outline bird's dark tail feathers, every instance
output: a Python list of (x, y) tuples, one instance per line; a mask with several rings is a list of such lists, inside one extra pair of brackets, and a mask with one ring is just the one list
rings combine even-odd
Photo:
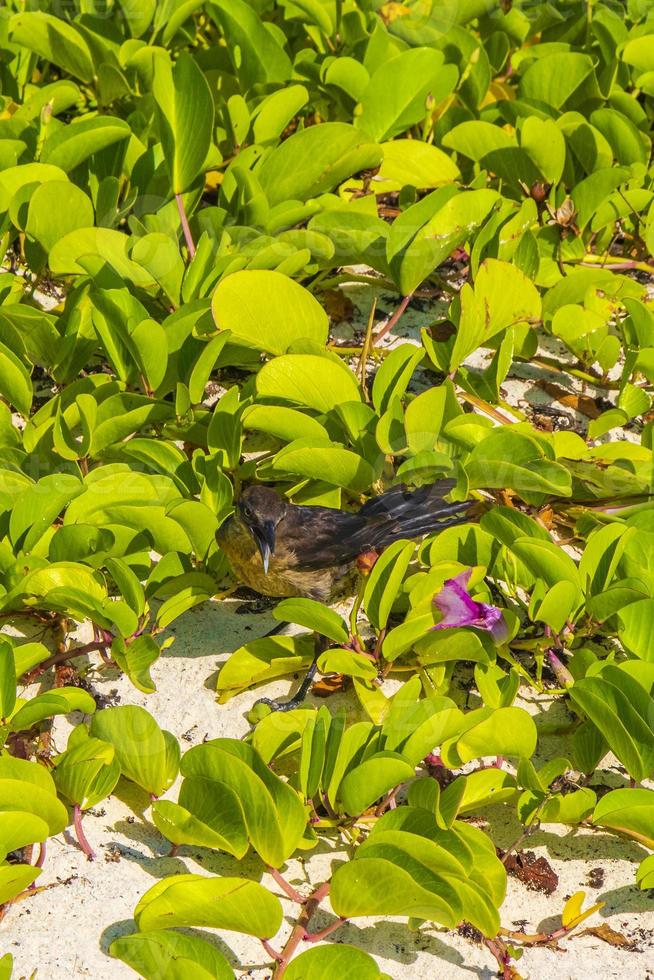
[(452, 479), (444, 479), (411, 491), (402, 486), (395, 487), (366, 503), (359, 512), (359, 516), (365, 518), (365, 529), (366, 547), (378, 549), (404, 538), (410, 539), (433, 533), (470, 520), (468, 512), (475, 501), (446, 502), (443, 498), (456, 485)]

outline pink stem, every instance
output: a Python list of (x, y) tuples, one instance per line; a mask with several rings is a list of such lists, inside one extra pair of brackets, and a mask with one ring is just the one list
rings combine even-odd
[(320, 942), (341, 927), (348, 919), (344, 917), (340, 917), (339, 919), (317, 932), (309, 934), (310, 933), (305, 933), (303, 941), (311, 943)]
[(373, 344), (377, 344), (382, 339), (390, 332), (402, 316), (409, 304), (413, 296), (412, 292), (402, 298), (402, 300), (394, 313), (386, 323), (373, 338)]
[(306, 898), (287, 882), (278, 869), (268, 866), (268, 872), (278, 885), (287, 897), (299, 904), (305, 904)]
[(267, 939), (260, 939), (262, 945), (267, 954), (272, 960), (276, 962), (280, 962), (283, 956), (272, 947)]
[(194, 257), (196, 251), (184, 205), (182, 195), (178, 193), (175, 195), (181, 224), (190, 258)]
[(82, 850), (87, 857), (87, 860), (91, 861), (95, 860), (96, 856), (89, 844), (82, 827), (82, 811), (78, 804), (74, 804), (74, 824), (76, 836)]
[(46, 854), (46, 842), (40, 842), (40, 848), (38, 857), (33, 867), (42, 868), (45, 860)]

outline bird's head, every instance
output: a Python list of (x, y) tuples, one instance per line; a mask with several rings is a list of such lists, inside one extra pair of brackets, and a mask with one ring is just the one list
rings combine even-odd
[(284, 516), (288, 506), (286, 500), (273, 489), (265, 486), (253, 486), (246, 489), (242, 494), (238, 503), (239, 516), (250, 532), (256, 543), (261, 555), (265, 572), (267, 573), (270, 558), (275, 552), (277, 526)]

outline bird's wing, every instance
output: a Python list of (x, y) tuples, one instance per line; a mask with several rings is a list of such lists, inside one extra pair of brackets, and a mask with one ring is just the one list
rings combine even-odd
[(291, 507), (278, 528), (278, 555), (283, 558), (285, 553), (294, 555), (293, 565), (299, 569), (318, 569), (351, 562), (364, 552), (374, 549), (379, 550), (398, 540), (417, 538), (466, 521), (466, 513), (472, 501), (450, 503), (443, 501), (443, 495), (453, 488), (454, 481), (442, 480), (411, 492), (400, 485), (367, 502), (358, 513), (350, 513), (331, 508), (300, 506)]
[(276, 556), (282, 560), (288, 556), (294, 567), (300, 570), (314, 570), (352, 562), (365, 549), (360, 542), (367, 523), (359, 514), (317, 506), (290, 506), (277, 529)]

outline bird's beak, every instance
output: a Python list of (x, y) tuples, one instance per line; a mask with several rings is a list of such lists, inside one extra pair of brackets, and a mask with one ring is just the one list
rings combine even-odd
[(275, 553), (276, 536), (274, 523), (270, 520), (263, 522), (263, 525), (254, 529), (254, 534), (256, 542), (262, 557), (264, 571), (267, 575), (270, 557)]

